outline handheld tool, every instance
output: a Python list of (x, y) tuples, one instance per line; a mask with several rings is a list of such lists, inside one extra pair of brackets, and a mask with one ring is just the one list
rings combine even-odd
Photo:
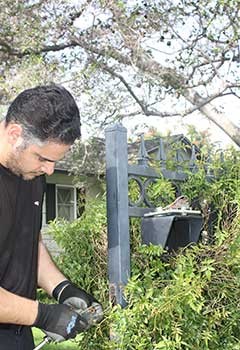
[(45, 336), (43, 341), (36, 347), (35, 346), (34, 350), (39, 350), (45, 345), (51, 341), (51, 338), (49, 336)]

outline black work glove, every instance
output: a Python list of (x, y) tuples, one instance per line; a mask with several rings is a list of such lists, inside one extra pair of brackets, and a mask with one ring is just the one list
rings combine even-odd
[(83, 317), (77, 313), (70, 307), (66, 305), (54, 304), (45, 304), (39, 303), (38, 310), (38, 314), (33, 326), (37, 327), (41, 329), (54, 341), (58, 342), (72, 338), (76, 337), (77, 334), (88, 329), (89, 326)]
[(79, 314), (85, 319), (89, 326), (91, 326), (99, 322), (103, 319), (103, 312), (102, 305), (92, 296), (85, 291), (79, 288), (67, 280), (62, 282), (54, 289), (53, 293), (53, 297), (61, 304), (66, 304), (70, 306)]

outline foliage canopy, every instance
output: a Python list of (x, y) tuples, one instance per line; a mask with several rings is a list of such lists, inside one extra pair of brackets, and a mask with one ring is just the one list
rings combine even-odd
[(197, 118), (199, 114), (193, 112), (198, 111), (223, 130), (239, 145), (239, 129), (216, 103), (229, 94), (235, 99), (239, 98), (239, 67), (240, 61), (239, 38), (239, 0), (202, 0), (198, 1), (172, 0), (131, 1), (125, 0), (84, 0), (76, 2), (64, 0), (39, 0), (35, 1), (21, 0), (14, 3), (10, 1), (1, 1), (1, 27), (0, 46), (1, 70), (0, 95), (2, 103), (10, 100), (15, 92), (25, 86), (54, 80), (71, 86), (76, 96), (81, 96), (82, 117), (89, 127), (95, 124), (103, 126), (114, 121), (141, 115), (151, 117), (184, 116), (191, 113)]

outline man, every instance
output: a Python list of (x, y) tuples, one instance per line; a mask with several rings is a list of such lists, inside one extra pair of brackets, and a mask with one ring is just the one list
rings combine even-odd
[[(9, 107), (6, 117), (0, 124), (0, 350), (32, 350), (34, 346), (31, 330), (31, 326), (40, 327), (54, 340), (59, 341), (75, 337), (78, 333), (87, 329), (94, 323), (102, 320), (102, 306), (90, 295), (73, 285), (58, 269), (53, 262), (41, 239), (40, 231), (41, 227), (41, 208), (44, 190), (44, 174), (52, 175), (55, 162), (61, 159), (70, 148), (76, 138), (80, 138), (80, 118), (78, 108), (71, 94), (63, 86), (49, 85), (26, 90), (19, 94)], [(36, 291), (38, 285), (57, 300), (59, 304), (43, 304), (36, 301)]]

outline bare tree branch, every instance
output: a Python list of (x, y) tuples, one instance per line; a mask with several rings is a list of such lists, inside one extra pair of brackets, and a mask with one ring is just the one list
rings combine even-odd
[(146, 107), (143, 103), (136, 95), (133, 91), (130, 86), (127, 82), (123, 77), (123, 76), (117, 73), (112, 69), (106, 65), (102, 64), (100, 64), (101, 68), (106, 71), (114, 77), (119, 79), (123, 84), (126, 88), (127, 90), (133, 98), (141, 108), (144, 114), (146, 113)]

